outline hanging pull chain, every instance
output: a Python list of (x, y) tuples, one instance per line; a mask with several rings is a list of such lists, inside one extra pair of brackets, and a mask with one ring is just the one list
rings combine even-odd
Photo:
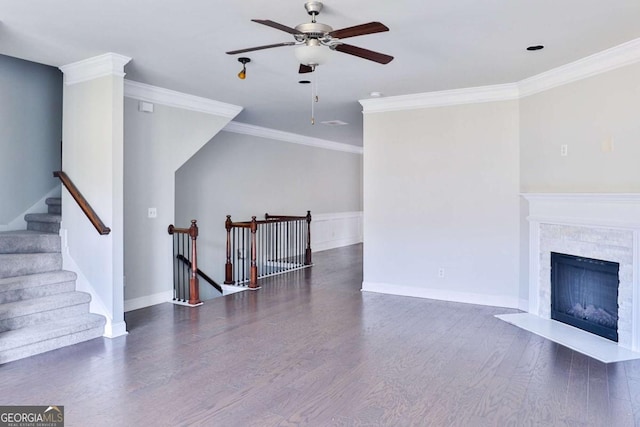
[(318, 84), (317, 71), (314, 65), (311, 77), (312, 81), (311, 88), (311, 124), (315, 126), (315, 105), (319, 100), (318, 93), (317, 95), (318, 89)]

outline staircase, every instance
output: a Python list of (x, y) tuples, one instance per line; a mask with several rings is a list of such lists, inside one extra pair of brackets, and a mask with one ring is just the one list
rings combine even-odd
[(75, 291), (76, 273), (62, 270), (61, 242), (58, 234), (60, 226), (60, 198), (47, 199), (48, 214), (26, 214), (27, 230), (0, 232), (0, 364), (103, 336), (105, 320), (103, 316), (89, 313), (90, 294)]

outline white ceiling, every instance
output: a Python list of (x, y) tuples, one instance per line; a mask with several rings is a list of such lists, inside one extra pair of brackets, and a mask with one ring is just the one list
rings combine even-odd
[[(350, 38), (347, 43), (392, 55), (396, 58), (387, 66), (334, 51), (329, 63), (317, 68), (320, 101), (316, 106), (316, 122), (335, 119), (349, 122), (347, 126), (310, 125), (311, 94), (309, 86), (299, 84), (298, 66), (291, 46), (248, 53), (247, 79), (243, 81), (235, 76), (241, 68), (236, 56), (225, 55), (225, 51), (294, 40), (292, 35), (249, 21), (253, 18), (272, 20), (291, 27), (310, 20), (302, 0), (273, 1), (253, 0), (57, 0), (3, 0), (0, 4), (0, 53), (58, 67), (110, 51), (134, 58), (125, 69), (128, 79), (242, 106), (245, 110), (235, 119), (241, 122), (354, 145), (362, 145), (362, 113), (358, 101), (376, 90), (387, 96), (514, 82), (640, 37), (640, 1), (636, 0), (468, 0), (446, 1), (418, 0), (327, 0), (318, 20), (336, 29), (379, 20), (390, 28), (389, 32)], [(524, 48), (534, 44), (546, 45), (543, 51), (527, 52)]]

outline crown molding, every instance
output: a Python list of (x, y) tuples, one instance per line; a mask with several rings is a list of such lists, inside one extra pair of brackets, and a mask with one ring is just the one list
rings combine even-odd
[(217, 101), (150, 85), (129, 80), (125, 80), (124, 85), (124, 96), (139, 100), (163, 105), (178, 108), (225, 117), (231, 119), (241, 112), (243, 107)]
[(541, 201), (554, 202), (558, 201), (567, 202), (576, 202), (589, 203), (600, 202), (631, 203), (640, 204), (640, 193), (520, 193), (520, 196), (529, 201)]
[(554, 88), (555, 87), (567, 84), (632, 64), (640, 61), (640, 38), (622, 44), (537, 75), (523, 80), (518, 83), (521, 98)]
[(316, 138), (301, 135), (272, 129), (262, 127), (239, 122), (231, 121), (221, 130), (229, 132), (248, 135), (270, 139), (285, 142), (309, 146), (331, 150), (359, 154), (363, 154), (363, 148), (347, 144)]
[(70, 85), (95, 79), (100, 77), (109, 76), (125, 77), (124, 66), (132, 59), (131, 58), (111, 52), (101, 55), (58, 67), (63, 72), (65, 85)]
[(640, 62), (640, 38), (638, 38), (570, 63), (522, 80), (516, 83), (460, 89), (389, 97), (374, 99), (364, 99), (359, 101), (363, 108), (363, 113), (373, 113), (435, 107), (519, 99), (563, 85), (616, 69), (625, 66)]
[(423, 93), (389, 97), (374, 99), (366, 99), (358, 101), (362, 104), (364, 113), (372, 113), (424, 108), (480, 103), (489, 102), (518, 99), (519, 93), (517, 84), (505, 84), (501, 85), (496, 85)]

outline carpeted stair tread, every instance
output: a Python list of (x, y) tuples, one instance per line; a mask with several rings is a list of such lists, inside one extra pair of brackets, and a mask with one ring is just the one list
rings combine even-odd
[(52, 214), (44, 213), (33, 213), (31, 214), (26, 214), (24, 218), (26, 222), (33, 221), (40, 222), (57, 223), (61, 223), (61, 215)]
[(27, 229), (39, 231), (47, 233), (58, 233), (60, 229), (61, 215), (57, 214), (27, 214), (24, 218), (27, 223)]
[(19, 276), (9, 277), (0, 279), (0, 304), (23, 300), (33, 298), (37, 298), (46, 296), (75, 290), (75, 281), (77, 277), (76, 273), (70, 271), (58, 270), (57, 271)]
[(52, 198), (47, 198), (45, 202), (46, 202), (46, 204), (50, 206), (53, 205), (61, 205), (61, 198), (59, 197), (50, 197)]
[(105, 317), (95, 314), (87, 313), (80, 316), (62, 319), (29, 327), (0, 333), (0, 364), (81, 342), (102, 336), (105, 322)]
[(45, 312), (76, 305), (87, 304), (92, 300), (90, 294), (82, 292), (72, 291), (39, 298), (35, 298), (7, 303), (0, 305), (0, 321), (7, 319), (31, 315), (35, 313)]
[(61, 248), (61, 242), (60, 237), (56, 234), (47, 233), (31, 230), (19, 230), (21, 231), (6, 232), (0, 233), (0, 254), (14, 253), (47, 253), (60, 252)]
[(32, 274), (48, 272), (62, 269), (62, 257), (61, 253), (33, 253), (31, 254), (0, 254), (0, 278), (5, 278), (15, 276), (20, 276)]

